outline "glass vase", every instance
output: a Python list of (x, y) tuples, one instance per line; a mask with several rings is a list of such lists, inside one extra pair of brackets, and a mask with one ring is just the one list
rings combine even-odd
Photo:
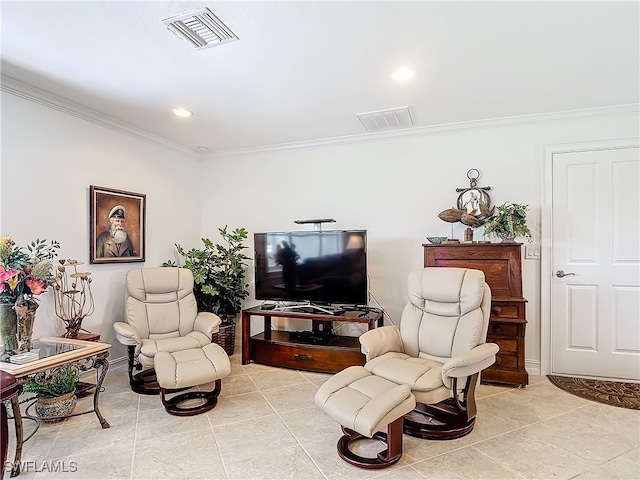
[(36, 311), (39, 305), (35, 300), (28, 300), (23, 304), (14, 306), (17, 318), (17, 333), (16, 331), (18, 351), (21, 353), (30, 351), (32, 347), (32, 342), (31, 342), (33, 331)]
[(12, 355), (18, 352), (17, 329), (17, 315), (14, 309), (14, 304), (0, 304), (0, 333), (2, 337), (3, 352), (1, 358), (5, 361)]

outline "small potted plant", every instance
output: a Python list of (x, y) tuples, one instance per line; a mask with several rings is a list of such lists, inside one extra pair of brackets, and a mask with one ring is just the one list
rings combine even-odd
[[(194, 292), (197, 302), (199, 311), (206, 311), (214, 313), (220, 317), (222, 321), (219, 332), (214, 340), (222, 346), (228, 354), (232, 355), (234, 350), (236, 321), (242, 307), (242, 301), (249, 295), (248, 286), (245, 277), (248, 257), (242, 251), (247, 248), (242, 242), (247, 239), (247, 231), (241, 227), (229, 232), (226, 226), (218, 230), (225, 244), (215, 244), (207, 238), (201, 239), (205, 248), (186, 250), (176, 243), (177, 251), (184, 260), (184, 267), (192, 271), (195, 284)], [(167, 261), (162, 266), (178, 266), (174, 261)]]
[(66, 416), (70, 415), (77, 403), (76, 386), (80, 378), (78, 371), (72, 365), (64, 365), (47, 375), (45, 371), (34, 376), (23, 385), (23, 391), (34, 393), (36, 400), (35, 409), (36, 413), (43, 421), (51, 423), (59, 422)]
[(516, 237), (521, 236), (531, 239), (531, 233), (526, 223), (526, 214), (529, 208), (528, 205), (524, 205), (507, 202), (496, 208), (496, 212), (485, 224), (484, 234), (490, 236), (501, 238), (503, 242), (514, 242)]

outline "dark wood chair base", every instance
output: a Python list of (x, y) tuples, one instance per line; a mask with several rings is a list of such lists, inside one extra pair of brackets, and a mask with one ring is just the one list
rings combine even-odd
[(444, 401), (434, 405), (426, 405), (418, 402), (416, 409), (404, 416), (404, 433), (419, 438), (433, 440), (449, 440), (459, 438), (469, 434), (473, 430), (475, 423), (475, 416), (469, 419), (466, 411), (461, 411), (457, 409), (451, 398)]
[[(221, 379), (216, 380), (212, 391), (192, 391), (180, 394), (168, 399), (165, 394), (183, 390), (182, 388), (177, 390), (161, 388), (161, 399), (166, 411), (172, 415), (181, 416), (192, 416), (207, 412), (215, 407), (217, 403), (218, 397), (221, 391)], [(202, 404), (196, 405), (189, 407), (180, 407), (181, 402), (196, 399), (204, 400)]]
[[(156, 395), (160, 394), (160, 386), (157, 381), (155, 370), (152, 368), (140, 371), (143, 367), (137, 360), (135, 357), (135, 346), (129, 345), (128, 348), (128, 373), (130, 386), (133, 392), (140, 394), (151, 395)], [(134, 375), (134, 371), (139, 370), (139, 373)]]
[(436, 404), (426, 404), (417, 402), (415, 409), (404, 417), (404, 433), (418, 438), (434, 440), (449, 440), (459, 438), (469, 434), (474, 428), (477, 409), (475, 401), (475, 390), (478, 378), (478, 373), (466, 378), (465, 386), (460, 393), (458, 389), (458, 379), (454, 377), (452, 389), (453, 393), (451, 397)]
[(139, 394), (152, 395), (156, 395), (160, 394), (161, 387), (158, 383), (154, 369), (148, 369), (134, 375), (130, 375), (130, 384), (132, 391)]
[(361, 468), (370, 469), (378, 469), (385, 468), (398, 462), (402, 455), (402, 444), (403, 418), (401, 417), (388, 425), (387, 429), (387, 433), (377, 432), (372, 438), (380, 441), (386, 444), (387, 448), (377, 454), (376, 458), (363, 457), (356, 454), (349, 448), (350, 444), (358, 440), (370, 438), (350, 429), (342, 426), (343, 435), (338, 442), (337, 449), (339, 456), (348, 463)]

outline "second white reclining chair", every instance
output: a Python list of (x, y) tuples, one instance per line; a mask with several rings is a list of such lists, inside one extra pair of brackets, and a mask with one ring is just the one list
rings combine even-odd
[[(475, 390), (481, 371), (494, 363), (498, 345), (485, 342), (488, 330), (491, 294), (482, 271), (459, 268), (428, 267), (410, 272), (408, 280), (409, 301), (403, 311), (399, 326), (386, 326), (370, 330), (359, 337), (367, 361), (364, 366), (351, 366), (337, 373), (320, 386), (315, 396), (315, 405), (341, 424), (343, 435), (337, 443), (338, 455), (347, 462), (362, 468), (385, 468), (399, 461), (403, 451), (403, 432), (416, 437), (438, 440), (458, 438), (472, 432), (476, 417)], [(374, 457), (359, 456), (350, 446), (364, 438), (374, 438), (386, 446)]]
[(386, 326), (368, 331), (360, 337), (362, 351), (366, 356), (365, 370), (399, 385), (408, 385), (417, 402), (416, 408), (404, 417), (404, 432), (410, 435), (430, 439), (451, 439), (463, 436), (472, 431), (476, 415), (475, 391), (481, 371), (493, 364), (499, 348), (496, 344), (486, 342), (490, 314), (491, 294), (482, 271), (462, 268), (428, 267), (410, 272), (408, 279), (408, 302), (403, 311), (399, 326)]

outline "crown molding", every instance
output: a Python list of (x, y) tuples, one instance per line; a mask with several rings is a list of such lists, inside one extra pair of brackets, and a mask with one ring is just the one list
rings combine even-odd
[(257, 154), (280, 151), (297, 150), (330, 146), (343, 145), (381, 140), (414, 136), (424, 136), (476, 130), (490, 128), (529, 125), (570, 120), (589, 119), (597, 117), (612, 117), (632, 115), (637, 117), (640, 112), (640, 104), (621, 105), (555, 112), (459, 122), (379, 132), (327, 138), (314, 140), (245, 148), (213, 151), (202, 156), (206, 160), (224, 157)]
[(546, 113), (459, 122), (420, 127), (326, 138), (313, 140), (234, 149), (220, 150), (204, 153), (196, 152), (190, 148), (91, 109), (5, 75), (0, 75), (0, 87), (1, 91), (114, 131), (132, 138), (172, 150), (194, 159), (205, 160), (226, 157), (335, 146), (414, 136), (423, 136), (452, 133), (505, 126), (505, 127), (546, 123), (570, 120), (633, 115), (637, 117), (640, 112), (640, 104), (631, 104)]
[(0, 75), (0, 90), (7, 93), (51, 109), (97, 125), (141, 141), (172, 150), (195, 159), (201, 159), (202, 155), (185, 146), (156, 135), (81, 105), (5, 75)]

